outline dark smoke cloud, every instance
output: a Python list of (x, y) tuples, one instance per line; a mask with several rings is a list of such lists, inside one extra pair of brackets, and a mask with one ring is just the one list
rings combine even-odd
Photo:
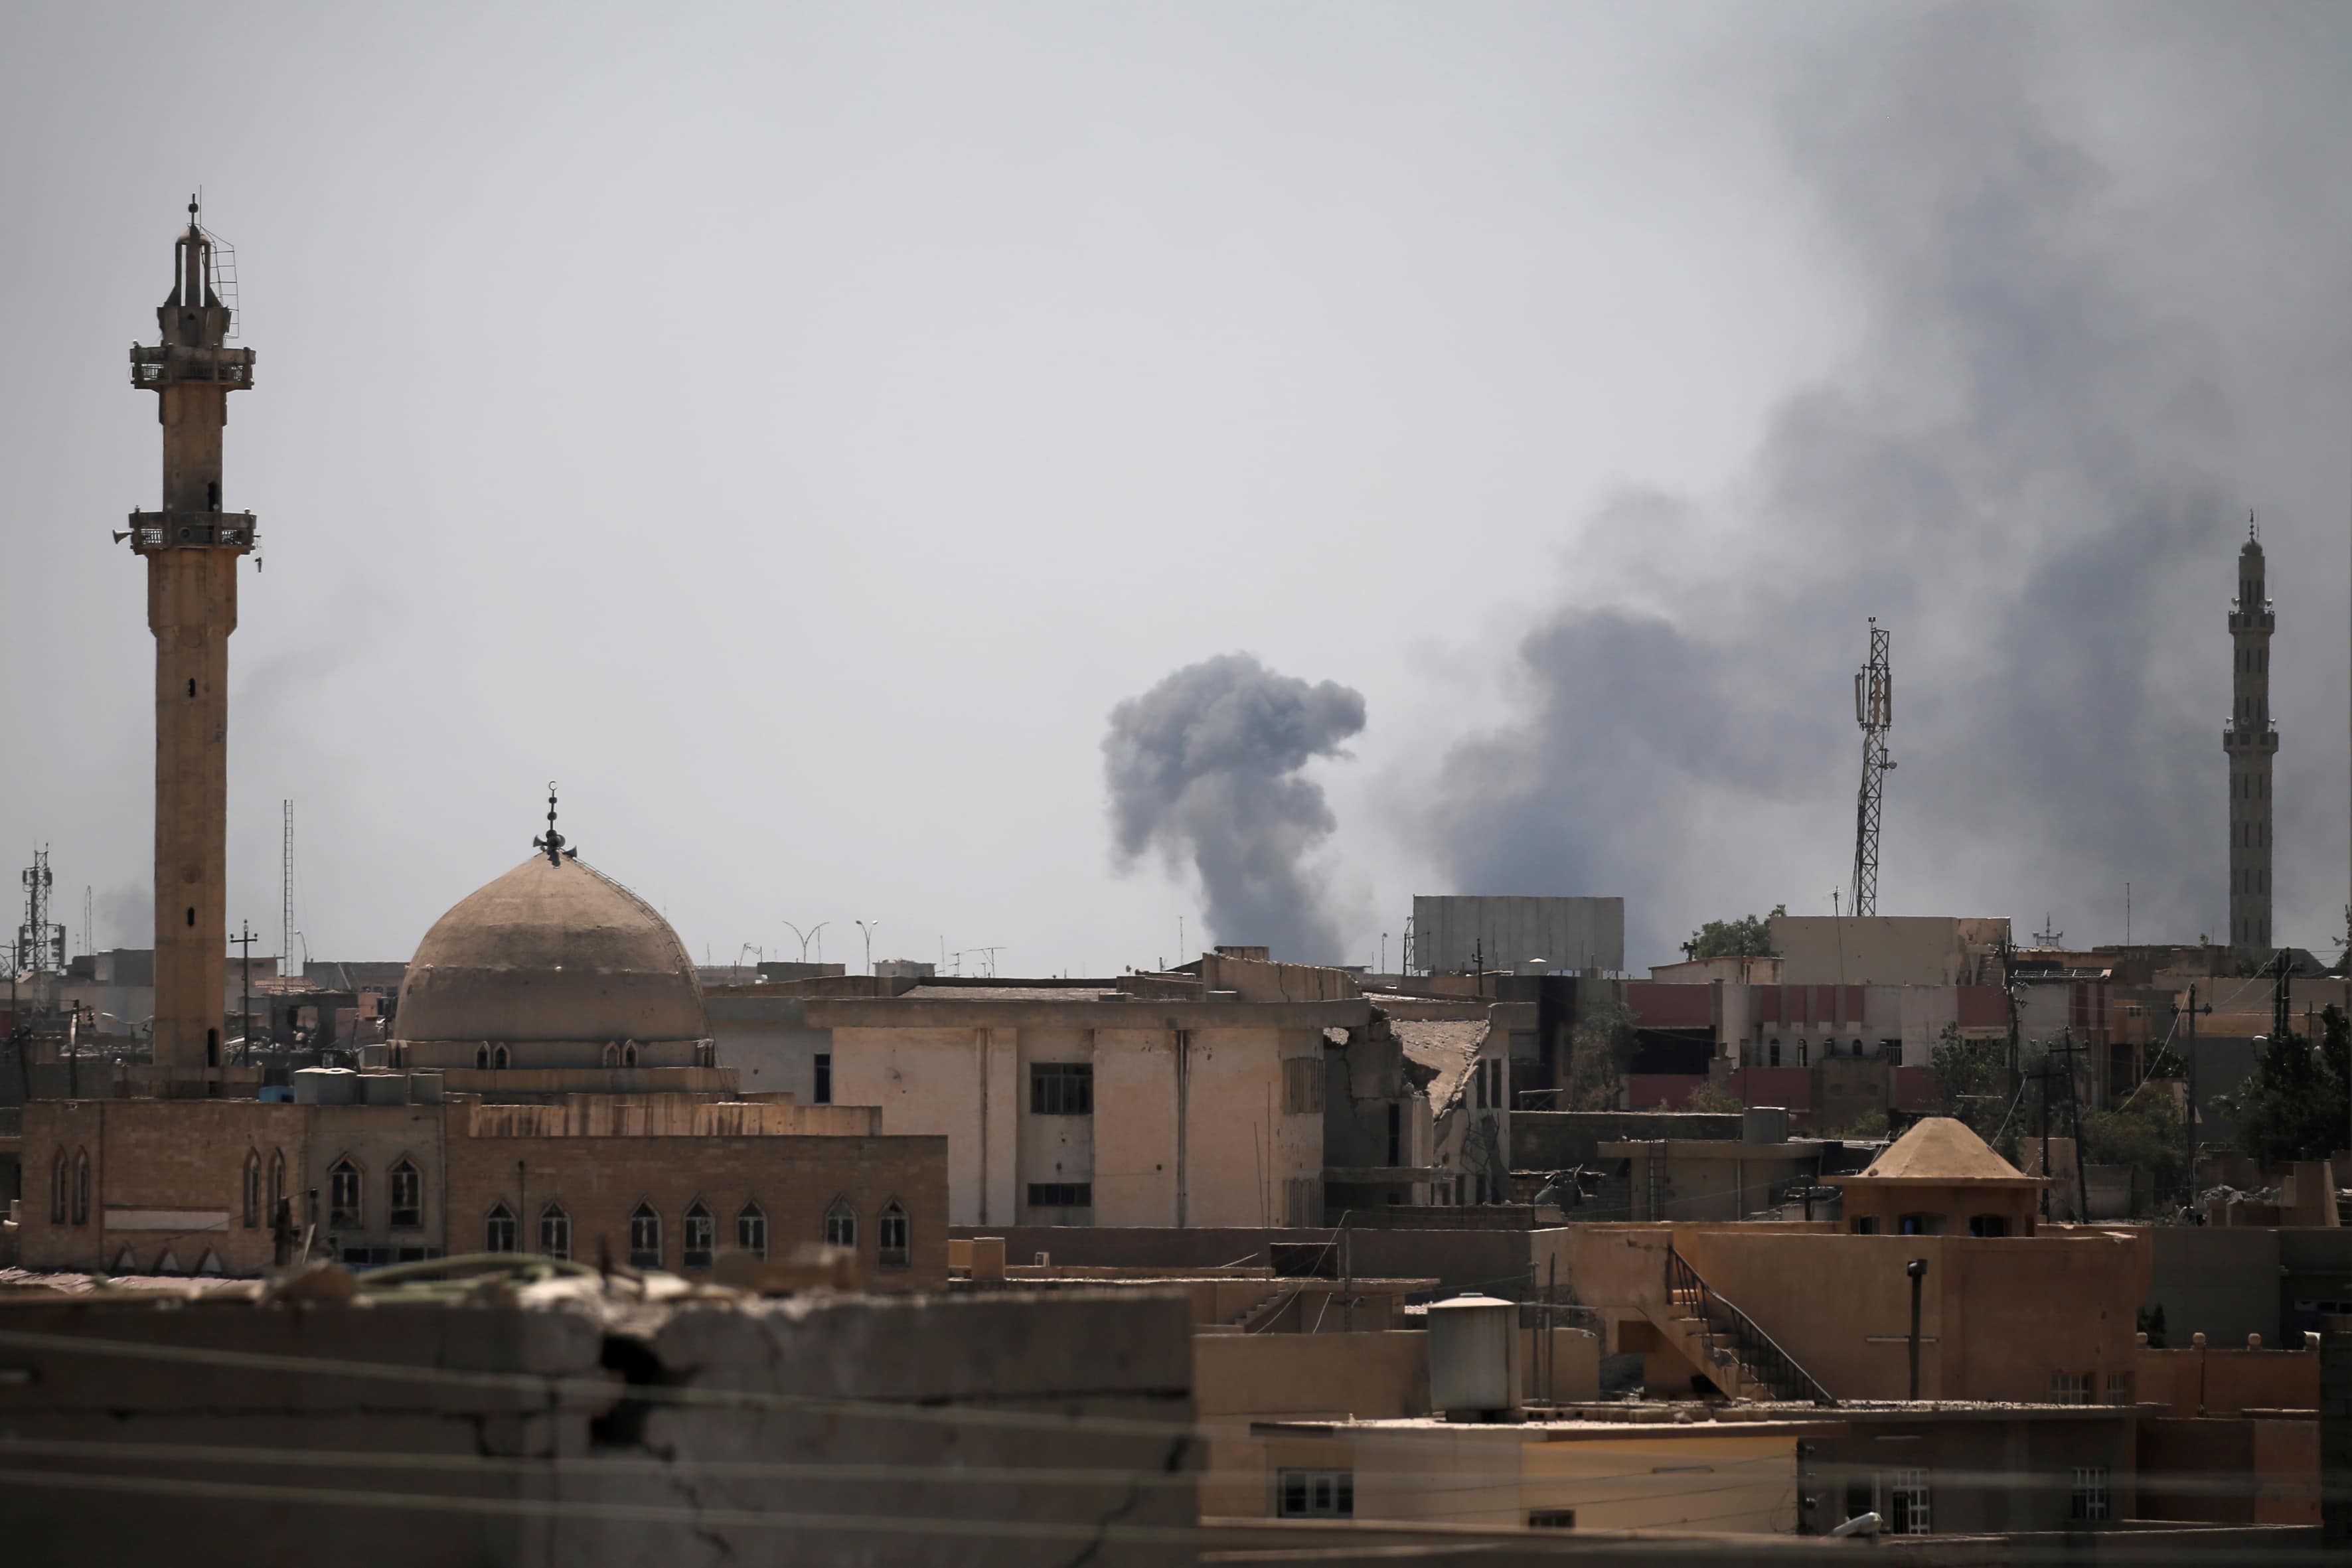
[[(2132, 235), (2109, 206), (2109, 173), (2055, 115), (2033, 15), (1973, 6), (1938, 14), (1891, 8), (1801, 79), (1780, 115), (1790, 159), (1843, 254), (1863, 331), (1853, 361), (1776, 411), (1748, 477), (1718, 511), (1664, 494), (1625, 496), (1591, 521), (1599, 535), (1634, 541), (1640, 565), (1540, 622), (1517, 648), (1526, 717), (1452, 750), (1433, 823), (1440, 859), (1463, 891), (1625, 894), (1633, 963), (1659, 962), (1695, 924), (1781, 900), (1822, 912), (1849, 873), (1859, 744), (1849, 696), (1869, 614), (1894, 626), (1897, 697), (1880, 912), (2024, 914), (2115, 902), (2133, 879), (2140, 937), (2189, 938), (2224, 924), (2220, 742), (2229, 658), (2221, 620), (2246, 511), (2224, 479), (2234, 431), (2205, 342), (2145, 297)], [(1656, 609), (1592, 609), (1617, 594)]]
[(1298, 772), (1311, 758), (1346, 755), (1340, 746), (1365, 726), (1365, 704), (1360, 693), (1328, 680), (1317, 685), (1275, 673), (1248, 654), (1231, 654), (1188, 666), (1114, 709), (1103, 745), (1117, 854), (1123, 869), (1156, 847), (1174, 869), (1189, 862), (1201, 879), (1210, 929), (1218, 941), (1270, 945), (1280, 959), (1334, 963), (1342, 955), (1344, 942), (1305, 858), (1337, 826), (1321, 787)]

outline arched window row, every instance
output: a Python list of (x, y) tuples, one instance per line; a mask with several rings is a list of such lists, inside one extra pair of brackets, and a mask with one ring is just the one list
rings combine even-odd
[(52, 1162), (50, 1215), (52, 1226), (86, 1226), (90, 1220), (90, 1162), (86, 1150), (78, 1149), (69, 1155), (62, 1147), (55, 1152)]
[[(713, 1268), (719, 1249), (719, 1216), (702, 1199), (691, 1199), (681, 1216), (678, 1266), (689, 1271)], [(635, 1268), (664, 1268), (667, 1227), (661, 1211), (648, 1198), (636, 1204), (628, 1217), (627, 1262)], [(895, 1198), (887, 1201), (875, 1218), (877, 1263), (884, 1268), (907, 1268), (911, 1263), (911, 1218), (904, 1205)], [(734, 1216), (734, 1248), (764, 1261), (770, 1255), (771, 1227), (765, 1209), (755, 1200), (746, 1202)], [(539, 1210), (538, 1252), (566, 1259), (573, 1255), (572, 1218), (558, 1202), (549, 1202)], [(495, 1253), (515, 1252), (520, 1245), (520, 1221), (516, 1210), (501, 1198), (484, 1215), (484, 1250)], [(845, 1196), (837, 1196), (823, 1216), (822, 1236), (827, 1244), (856, 1248), (861, 1229), (860, 1215)]]

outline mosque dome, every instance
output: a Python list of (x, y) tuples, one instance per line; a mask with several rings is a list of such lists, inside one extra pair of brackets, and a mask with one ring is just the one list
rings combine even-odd
[(407, 971), (391, 1035), (396, 1041), (502, 1044), (702, 1041), (709, 1037), (700, 984), (688, 952), (662, 915), (624, 887), (569, 855), (537, 854), (452, 907), (425, 935)]

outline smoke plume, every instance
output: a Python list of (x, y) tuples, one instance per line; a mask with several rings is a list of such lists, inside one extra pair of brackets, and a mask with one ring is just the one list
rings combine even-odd
[(1778, 408), (1746, 478), (1719, 506), (1654, 492), (1618, 497), (1586, 533), (1624, 564), (1541, 619), (1517, 649), (1525, 717), (1453, 748), (1432, 820), (1438, 858), (1463, 891), (1626, 895), (1634, 962), (1658, 962), (1696, 924), (1779, 902), (1824, 913), (1850, 874), (1861, 744), (1849, 692), (1872, 614), (1893, 628), (1896, 696), (1880, 913), (2105, 913), (2132, 879), (2143, 941), (2221, 931), (2223, 917), (2221, 730), (2229, 666), (2222, 619), (2246, 510), (2225, 482), (2234, 430), (2208, 342), (2151, 297), (2142, 233), (2117, 209), (2108, 169), (2057, 120), (2036, 17), (1982, 6), (1931, 12), (1885, 11), (1785, 99), (1779, 126), (1851, 279), (1860, 346), (1840, 371)]
[(1314, 757), (1346, 755), (1340, 745), (1365, 726), (1365, 704), (1360, 693), (1328, 680), (1317, 685), (1276, 673), (1248, 654), (1229, 654), (1183, 668), (1114, 709), (1103, 745), (1117, 855), (1123, 870), (1155, 847), (1174, 870), (1188, 862), (1200, 878), (1210, 930), (1221, 941), (1269, 945), (1278, 959), (1332, 963), (1343, 954), (1342, 935), (1323, 906), (1320, 883), (1304, 860), (1337, 825), (1320, 786), (1299, 772)]

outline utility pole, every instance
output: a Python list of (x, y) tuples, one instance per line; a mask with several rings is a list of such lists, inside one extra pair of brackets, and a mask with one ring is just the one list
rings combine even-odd
[(1885, 776), (1897, 765), (1886, 755), (1886, 735), (1892, 717), (1891, 632), (1879, 627), (1874, 616), (1869, 621), (1869, 659), (1854, 678), (1855, 717), (1864, 733), (1863, 769), (1857, 801), (1857, 831), (1853, 879), (1853, 911), (1857, 918), (1875, 915)]
[(243, 996), (239, 1019), (240, 1065), (250, 1065), (251, 1048), (250, 1034), (251, 1012), (251, 946), (256, 938), (247, 921), (240, 920), (240, 936), (234, 942), (242, 948), (242, 974)]
[(2197, 1020), (2199, 1014), (2211, 1011), (2210, 1004), (2200, 1005), (2197, 985), (2189, 985), (2187, 1012), (2188, 1036), (2184, 1058), (2186, 1103), (2184, 1118), (2184, 1183), (2187, 1197), (2184, 1206), (2192, 1210), (2196, 1207), (2197, 1189), (2195, 1165), (2199, 1113), (2197, 1092)]

